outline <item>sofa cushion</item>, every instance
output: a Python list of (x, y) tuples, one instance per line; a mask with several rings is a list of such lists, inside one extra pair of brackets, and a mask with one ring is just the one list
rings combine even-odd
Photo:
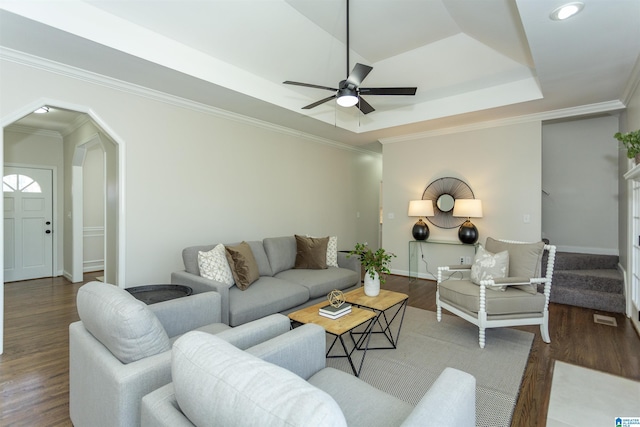
[(245, 241), (235, 246), (226, 246), (225, 248), (228, 262), (232, 272), (236, 286), (242, 290), (246, 289), (259, 278), (259, 273), (258, 266), (250, 246)]
[(342, 290), (350, 287), (358, 283), (360, 279), (359, 274), (352, 270), (343, 268), (330, 267), (323, 270), (293, 269), (280, 272), (274, 277), (303, 286), (308, 289), (310, 298), (315, 298), (327, 295), (331, 290), (335, 289)]
[[(334, 399), (341, 408), (349, 426), (383, 427), (394, 426), (399, 426), (413, 410), (413, 406), (371, 386), (371, 385), (348, 373), (331, 368), (324, 368), (307, 380), (311, 384), (326, 392)], [(357, 404), (354, 404), (354, 396), (358, 396)]]
[(217, 337), (199, 332), (191, 332), (178, 339), (173, 347), (172, 376), (176, 399), (182, 411), (196, 427), (215, 426), (238, 426), (255, 425), (257, 419), (261, 426), (317, 426), (338, 427), (347, 425), (339, 406), (328, 394), (313, 386), (288, 370), (269, 363), (238, 349)]
[(264, 249), (267, 256), (274, 276), (280, 272), (294, 268), (297, 248), (296, 241), (294, 236), (282, 236), (284, 237), (265, 238), (263, 241)]
[(205, 252), (199, 250), (198, 257), (198, 266), (201, 276), (210, 279), (223, 283), (229, 286), (234, 285), (234, 278), (226, 256), (226, 251), (224, 245), (220, 244), (215, 246), (212, 250)]
[(130, 363), (171, 349), (168, 335), (159, 320), (144, 303), (136, 299), (129, 293), (113, 285), (97, 282), (91, 282), (82, 286), (77, 292), (77, 310), (84, 327), (118, 359), (123, 363)]
[[(488, 251), (483, 248), (480, 244), (474, 257), (474, 261), (471, 267), (470, 278), (473, 283), (479, 285), (481, 280), (497, 279), (507, 277), (509, 273), (509, 251), (503, 251), (495, 254)], [(496, 291), (504, 291), (507, 286), (492, 286), (487, 288)]]
[(235, 287), (229, 288), (229, 324), (232, 326), (237, 326), (266, 316), (275, 313), (281, 312), (304, 303), (309, 300), (309, 290), (303, 286), (276, 278), (275, 277), (261, 277), (243, 292)]
[[(526, 277), (530, 278), (541, 277), (541, 268), (545, 242), (542, 241), (534, 243), (510, 243), (501, 241), (488, 237), (486, 240), (486, 249), (495, 253), (507, 250), (509, 253), (509, 276), (518, 277)], [(529, 284), (527, 285), (518, 285), (517, 288), (526, 292), (533, 294), (537, 293), (537, 285)]]
[[(504, 292), (486, 292), (486, 311), (488, 315), (508, 315), (526, 313), (541, 313), (545, 304), (545, 297), (541, 294), (537, 294), (533, 295), (516, 288), (510, 285)], [(462, 308), (468, 312), (477, 314), (479, 310), (479, 287), (468, 280), (452, 280), (443, 282), (439, 286), (439, 291), (440, 299)]]
[(296, 243), (296, 256), (294, 268), (299, 269), (327, 269), (327, 248), (330, 237), (318, 238), (295, 235)]

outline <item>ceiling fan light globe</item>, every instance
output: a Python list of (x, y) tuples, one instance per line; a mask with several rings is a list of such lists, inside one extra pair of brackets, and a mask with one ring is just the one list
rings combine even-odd
[(353, 95), (344, 95), (337, 98), (337, 102), (339, 106), (346, 107), (350, 107), (355, 106), (358, 102), (358, 97)]

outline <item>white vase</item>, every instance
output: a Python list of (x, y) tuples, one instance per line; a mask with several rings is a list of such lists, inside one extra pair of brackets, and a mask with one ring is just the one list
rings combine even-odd
[(372, 278), (369, 271), (365, 272), (364, 285), (364, 293), (368, 296), (374, 297), (378, 295), (380, 291), (380, 279), (378, 273), (374, 271), (374, 278)]

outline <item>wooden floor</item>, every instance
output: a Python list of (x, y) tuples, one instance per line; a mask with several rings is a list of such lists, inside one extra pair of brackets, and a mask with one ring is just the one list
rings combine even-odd
[[(5, 335), (4, 354), (0, 356), (0, 426), (71, 426), (68, 411), (68, 324), (78, 319), (75, 307), (75, 296), (80, 284), (71, 284), (62, 278), (55, 278), (5, 284)], [(593, 323), (593, 315), (597, 311), (554, 304), (550, 307), (552, 344), (546, 344), (542, 341), (537, 327), (520, 327), (536, 334), (511, 426), (545, 426), (554, 360), (558, 360), (634, 379), (640, 381), (640, 340), (628, 319), (619, 314), (602, 313), (616, 317), (618, 327), (597, 324)], [(407, 277), (390, 276), (384, 287), (409, 294), (409, 305), (435, 312), (435, 282), (421, 280), (410, 283)], [(85, 281), (90, 281), (102, 272), (85, 275)]]

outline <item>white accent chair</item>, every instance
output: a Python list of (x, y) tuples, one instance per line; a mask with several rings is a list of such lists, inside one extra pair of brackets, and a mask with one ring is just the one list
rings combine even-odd
[[(444, 266), (438, 268), (436, 301), (437, 305), (437, 321), (442, 321), (442, 308), (479, 327), (479, 346), (485, 348), (485, 329), (490, 328), (529, 325), (539, 325), (542, 338), (546, 343), (550, 343), (548, 311), (555, 257), (556, 247), (543, 242), (531, 243), (493, 239), (489, 237), (485, 246), (486, 250), (495, 254), (506, 250), (509, 254), (509, 273), (503, 278), (481, 280), (476, 284), (469, 279), (455, 280), (449, 279), (458, 273), (471, 272), (472, 265), (456, 266)], [(548, 253), (545, 274), (541, 274), (544, 250)], [(538, 284), (545, 285), (542, 293), (538, 292)]]
[(285, 315), (276, 314), (233, 328), (221, 322), (221, 298), (217, 292), (208, 292), (149, 305), (137, 300), (128, 292), (113, 285), (97, 282), (84, 284), (77, 292), (77, 310), (81, 320), (69, 326), (70, 369), (69, 374), (69, 406), (71, 421), (75, 427), (135, 427), (140, 425), (141, 400), (143, 396), (171, 382), (171, 346), (178, 337), (189, 331), (200, 331), (212, 334), (243, 350), (290, 331), (290, 321)]

